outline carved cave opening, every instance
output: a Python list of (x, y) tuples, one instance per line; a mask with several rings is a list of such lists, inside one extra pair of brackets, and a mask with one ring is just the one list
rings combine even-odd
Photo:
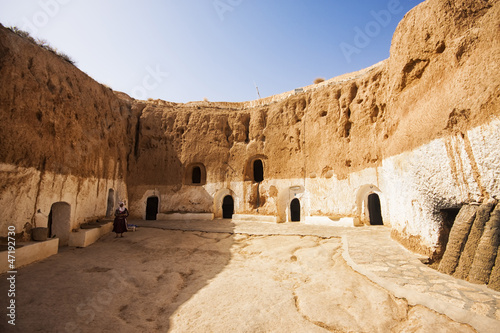
[(262, 160), (258, 159), (253, 162), (253, 177), (255, 182), (262, 182), (264, 179), (264, 171), (263, 164)]
[(232, 196), (230, 195), (228, 195), (224, 197), (222, 205), (223, 217), (225, 219), (231, 219), (233, 215), (234, 211), (234, 201)]
[(158, 209), (159, 205), (159, 200), (157, 196), (151, 196), (153, 197), (148, 197), (146, 205), (146, 220), (156, 220), (157, 218)]
[(201, 169), (199, 166), (195, 166), (192, 171), (192, 184), (201, 184), (201, 180), (202, 176)]
[(368, 196), (368, 208), (370, 221), (370, 225), (383, 225), (383, 221), (381, 212), (381, 208), (379, 196), (375, 193), (373, 193)]
[(291, 221), (294, 222), (300, 222), (301, 220), (301, 208), (299, 199), (296, 198), (292, 200), (290, 204), (290, 209)]

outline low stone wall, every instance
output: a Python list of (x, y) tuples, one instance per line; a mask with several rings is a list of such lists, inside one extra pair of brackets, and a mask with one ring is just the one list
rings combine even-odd
[[(125, 182), (121, 180), (92, 178), (83, 178), (70, 175), (55, 174), (50, 172), (42, 172), (33, 168), (24, 168), (12, 165), (0, 163), (0, 181), (10, 185), (11, 191), (0, 191), (0, 205), (3, 209), (0, 219), (0, 230), (7, 230), (7, 226), (14, 226), (17, 234), (21, 234), (24, 240), (31, 240), (31, 227), (48, 227), (49, 221), (52, 221), (52, 234), (60, 239), (60, 245), (68, 245), (69, 238), (72, 230), (77, 229), (91, 217), (104, 216), (108, 213), (113, 213), (118, 201), (127, 199), (127, 188)], [(11, 188), (15, 187), (15, 191)]]
[[(59, 243), (59, 239), (54, 238), (45, 241), (37, 242), (17, 242), (16, 245), (22, 245), (22, 247), (16, 248), (15, 253), (15, 269), (49, 257), (58, 253)], [(1, 261), (0, 264), (0, 274), (13, 270), (9, 268), (8, 255), (8, 251), (2, 251), (0, 254)]]
[(105, 235), (111, 232), (113, 228), (113, 222), (109, 222), (98, 227), (90, 229), (79, 229), (75, 232), (72, 232), (69, 237), (69, 241), (68, 245), (78, 247), (86, 247), (96, 242), (100, 238)]
[(178, 220), (182, 221), (197, 220), (213, 220), (214, 218), (214, 214), (210, 213), (174, 213), (166, 214), (161, 213), (157, 214), (157, 220)]

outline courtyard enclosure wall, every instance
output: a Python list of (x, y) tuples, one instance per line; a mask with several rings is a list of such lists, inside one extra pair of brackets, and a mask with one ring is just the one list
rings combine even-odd
[(5, 235), (6, 226), (12, 224), (28, 238), (31, 227), (48, 225), (50, 212), (56, 202), (70, 208), (69, 228), (74, 229), (89, 219), (111, 215), (118, 201), (125, 200), (132, 218), (153, 219), (188, 216), (199, 219), (232, 217), (236, 219), (344, 226), (383, 224), (391, 228), (393, 236), (412, 249), (431, 256), (443, 248), (449, 226), (445, 215), (467, 204), (499, 199), (500, 193), (500, 50), (500, 1), (451, 1), (427, 0), (409, 12), (395, 31), (388, 59), (358, 72), (346, 74), (323, 82), (262, 99), (240, 103), (208, 102), (173, 103), (160, 100), (139, 101), (101, 85), (55, 55), (0, 26), (0, 143), (0, 202), (5, 213), (0, 217), (1, 235)]
[[(500, 192), (498, 135), (499, 131), (499, 29), (495, 19), (500, 14), (498, 3), (426, 1), (408, 13), (394, 34), (390, 58), (367, 69), (328, 80), (321, 83), (260, 100), (239, 103), (195, 102), (180, 104), (159, 100), (146, 102), (141, 116), (136, 144), (137, 153), (130, 162), (128, 186), (133, 214), (140, 217), (145, 210), (145, 201), (152, 190), (161, 197), (159, 210), (163, 214), (214, 214), (215, 218), (222, 218), (223, 197), (229, 194), (234, 198), (234, 212), (239, 217), (276, 217), (279, 222), (292, 221), (291, 203), (300, 203), (300, 223), (352, 226), (382, 223), (393, 228), (393, 236), (412, 249), (431, 255), (441, 247), (446, 231), (443, 212), (460, 208), (463, 204), (497, 198)], [(192, 163), (201, 163), (206, 173), (206, 183), (196, 187), (182, 182)], [(379, 212), (378, 222), (370, 221), (370, 198), (376, 201)], [(254, 166), (257, 159), (262, 162), (262, 179), (255, 180)], [(415, 20), (426, 16), (425, 22)]]
[(59, 245), (67, 245), (70, 233), (84, 223), (90, 220), (112, 215), (118, 200), (128, 200), (126, 177), (127, 157), (130, 153), (133, 140), (127, 136), (134, 135), (138, 112), (130, 99), (118, 97), (112, 90), (101, 85), (56, 55), (0, 26), (0, 227), (0, 236), (6, 236), (8, 226), (15, 226), (18, 239), (31, 240), (31, 229), (35, 227), (48, 227), (48, 237), (59, 237)]

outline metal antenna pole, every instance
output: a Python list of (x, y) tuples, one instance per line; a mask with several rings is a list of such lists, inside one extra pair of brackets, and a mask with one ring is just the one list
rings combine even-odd
[(254, 84), (256, 88), (258, 96), (259, 96), (259, 99), (261, 99), (261, 98), (258, 87), (255, 82), (254, 80)]

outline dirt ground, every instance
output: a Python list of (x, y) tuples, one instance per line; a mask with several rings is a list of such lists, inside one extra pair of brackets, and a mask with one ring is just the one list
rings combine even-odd
[[(61, 248), (59, 254), (18, 270), (16, 285), (16, 327), (8, 325), (4, 314), (0, 324), (0, 332), (285, 332), (475, 332), (469, 326), (457, 324), (446, 317), (421, 306), (409, 307), (405, 300), (397, 299), (353, 270), (342, 260), (340, 238), (326, 239), (314, 236), (255, 236), (242, 234), (175, 231), (141, 228), (137, 231), (126, 233), (124, 238), (114, 238), (114, 234), (109, 234), (88, 248)], [(5, 295), (8, 285), (5, 274), (0, 276), (0, 289)], [(8, 305), (2, 296), (2, 310)]]

